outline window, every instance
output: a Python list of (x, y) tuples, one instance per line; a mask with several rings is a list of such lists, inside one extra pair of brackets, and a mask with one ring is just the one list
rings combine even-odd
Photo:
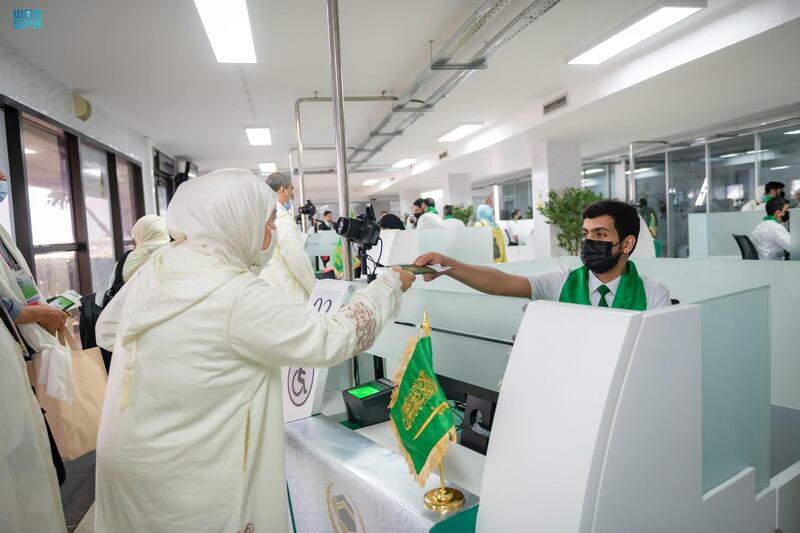
[(120, 212), (121, 216), (123, 241), (126, 248), (133, 243), (131, 236), (132, 228), (138, 219), (137, 214), (136, 196), (134, 184), (134, 177), (138, 175), (130, 163), (118, 157), (117, 160), (117, 186), (119, 197)]
[(711, 167), (711, 174), (709, 199), (711, 212), (719, 212), (738, 211), (748, 201), (757, 197), (754, 189), (755, 173), (755, 137), (752, 133), (743, 136), (709, 144)]
[(63, 134), (58, 134), (25, 120), (23, 124), (23, 140), (25, 155), (31, 221), (34, 246), (75, 243), (72, 210), (72, 200), (68, 169), (66, 140)]
[(93, 289), (95, 292), (104, 290), (112, 276), (115, 262), (113, 230), (111, 215), (111, 210), (107, 161), (107, 154), (96, 149), (81, 143), (80, 147), (81, 167), (81, 175), (87, 219), (88, 246), (91, 268)]
[(529, 212), (532, 202), (532, 184), (530, 175), (522, 178), (500, 184), (500, 220), (509, 220), (514, 209), (519, 209), (523, 218), (529, 218)]
[(49, 130), (26, 119), (22, 129), (28, 188), (34, 259), (37, 282), (45, 298), (54, 296), (69, 288), (80, 291), (76, 253), (77, 247), (73, 223), (73, 206), (68, 169), (66, 140), (63, 133)]
[(159, 181), (156, 186), (157, 198), (157, 202), (158, 214), (163, 217), (166, 217), (167, 212), (168, 196), (167, 185), (163, 184)]
[(637, 157), (635, 161), (634, 175), (636, 186), (635, 190), (637, 194), (636, 205), (640, 206), (642, 200), (646, 200), (647, 206), (638, 208), (652, 235), (655, 228), (656, 252), (658, 257), (666, 257), (671, 252), (667, 249), (666, 196), (665, 157), (664, 152), (652, 155)]

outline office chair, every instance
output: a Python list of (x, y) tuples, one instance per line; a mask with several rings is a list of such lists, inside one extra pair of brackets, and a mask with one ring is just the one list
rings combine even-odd
[(756, 250), (750, 238), (746, 235), (740, 235), (734, 234), (732, 235), (736, 242), (740, 250), (743, 260), (759, 260), (758, 255)]

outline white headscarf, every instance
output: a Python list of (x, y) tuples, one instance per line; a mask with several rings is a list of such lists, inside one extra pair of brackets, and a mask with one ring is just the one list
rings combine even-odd
[(123, 268), (122, 277), (123, 281), (127, 282), (131, 277), (147, 260), (154, 251), (170, 242), (166, 221), (164, 218), (156, 215), (145, 215), (138, 220), (132, 229), (131, 235), (136, 245), (135, 249), (126, 258)]
[(125, 348), (131, 350), (136, 337), (148, 329), (177, 315), (236, 277), (242, 275), (253, 275), (249, 268), (258, 263), (264, 236), (264, 227), (275, 206), (276, 200), (274, 193), (263, 180), (256, 177), (249, 170), (227, 169), (213, 172), (186, 182), (179, 187), (168, 208), (167, 227), (175, 242), (156, 251), (130, 282), (136, 285), (129, 290), (121, 318), (119, 335)]

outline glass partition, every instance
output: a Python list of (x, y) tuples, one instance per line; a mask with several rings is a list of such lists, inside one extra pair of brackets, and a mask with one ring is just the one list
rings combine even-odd
[(756, 192), (754, 188), (755, 178), (755, 135), (749, 134), (721, 141), (710, 143), (711, 174), (709, 199), (711, 212), (739, 211), (747, 201), (756, 198)]
[(763, 490), (769, 484), (770, 470), (770, 425), (770, 348), (771, 340), (769, 287), (761, 287), (699, 302), (702, 310), (703, 450), (703, 492), (708, 491), (731, 478), (748, 466), (756, 470), (756, 491)]
[[(10, 180), (10, 176), (9, 163), (7, 151), (7, 142), (5, 130), (5, 121), (0, 119), (0, 171)], [(14, 233), (14, 226), (12, 225), (11, 208), (12, 199), (9, 194), (6, 200), (0, 202), (0, 223), (6, 229), (13, 239), (15, 238)], [(7, 182), (6, 187), (10, 192), (10, 181)], [(0, 106), (0, 117), (3, 109)]]
[(581, 183), (582, 188), (592, 191), (600, 195), (604, 198), (611, 198), (611, 184), (613, 181), (613, 165), (605, 163), (599, 164), (590, 164), (583, 167)]
[(670, 252), (669, 257), (689, 258), (689, 213), (705, 213), (707, 196), (704, 187), (706, 183), (705, 168), (705, 146), (698, 146), (668, 153), (669, 165), (669, 199), (668, 203)]
[[(785, 191), (794, 208), (800, 202), (800, 194), (796, 198), (794, 194), (800, 190), (800, 124), (795, 124), (791, 126), (759, 133), (761, 149), (763, 151), (759, 153), (759, 163), (760, 169), (759, 186), (763, 185), (770, 181), (776, 181), (784, 183), (786, 187)], [(758, 193), (763, 194), (763, 187), (759, 187)]]
[(664, 152), (657, 154), (639, 157), (635, 159), (635, 171), (634, 169), (637, 197), (636, 202), (639, 207), (639, 211), (655, 241), (657, 257), (664, 257), (668, 255), (666, 214), (667, 216), (666, 195), (665, 160)]

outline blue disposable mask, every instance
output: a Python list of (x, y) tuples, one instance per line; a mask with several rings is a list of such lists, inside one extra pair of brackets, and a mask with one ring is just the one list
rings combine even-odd
[(4, 201), (6, 198), (8, 194), (8, 182), (6, 181), (0, 181), (0, 203)]
[(292, 201), (288, 201), (288, 202), (283, 203), (283, 205), (287, 211), (291, 211), (293, 206)]

